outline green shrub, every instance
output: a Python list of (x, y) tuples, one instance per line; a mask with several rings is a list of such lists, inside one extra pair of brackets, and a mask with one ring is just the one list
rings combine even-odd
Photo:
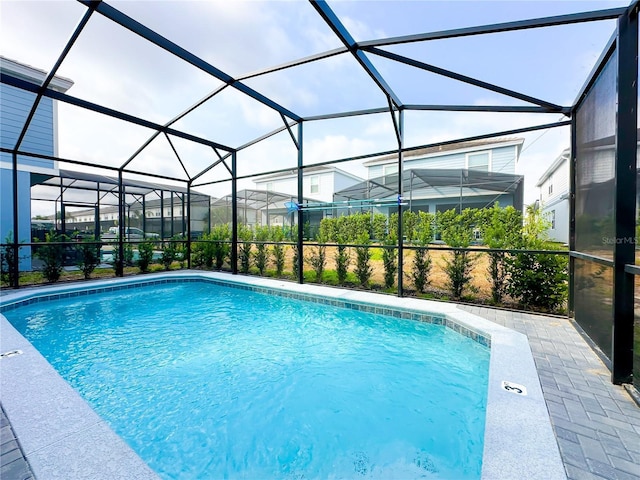
[(381, 241), (384, 239), (387, 234), (387, 216), (381, 213), (377, 213), (372, 216), (371, 222), (371, 226), (372, 238)]
[(215, 266), (216, 270), (221, 270), (230, 253), (231, 247), (230, 243), (231, 239), (231, 228), (229, 224), (217, 224), (211, 230), (208, 239), (213, 242), (210, 247), (212, 255), (215, 260)]
[(93, 236), (83, 237), (82, 241), (75, 246), (78, 253), (78, 266), (83, 273), (85, 279), (90, 279), (91, 274), (100, 263), (100, 245), (93, 243), (95, 240)]
[(368, 289), (370, 279), (372, 274), (372, 268), (370, 262), (371, 258), (370, 247), (370, 239), (368, 233), (363, 233), (355, 240), (359, 246), (355, 247), (356, 253), (356, 264), (355, 273), (361, 286)]
[[(567, 297), (568, 285), (568, 259), (565, 255), (549, 254), (517, 253), (508, 258), (507, 265), (510, 280), (507, 290), (510, 295), (519, 301), (521, 305), (527, 308), (542, 309), (548, 311), (554, 311), (564, 305)], [(524, 249), (533, 250), (553, 249), (547, 239), (546, 232), (549, 225), (539, 210), (529, 207), (527, 213), (519, 246)]]
[[(477, 221), (477, 211), (466, 209), (459, 214), (454, 210), (450, 210), (442, 213), (440, 217), (442, 238), (445, 243), (451, 247), (456, 248), (464, 248), (468, 247), (473, 239), (473, 229), (474, 225)], [(448, 277), (447, 285), (454, 299), (460, 299), (465, 291), (470, 285), (472, 268), (476, 257), (467, 251), (461, 250), (454, 250), (451, 254), (450, 258), (445, 260), (444, 270)]]
[(283, 231), (281, 227), (275, 226), (271, 228), (270, 238), (274, 242), (276, 242), (273, 247), (273, 251), (274, 261), (276, 269), (276, 275), (280, 277), (283, 273), (285, 263), (286, 253), (286, 246), (279, 242), (283, 242), (285, 236)]
[(6, 245), (0, 248), (0, 279), (7, 284), (13, 284), (14, 279), (18, 276), (19, 266), (15, 259), (15, 246), (12, 232), (10, 230), (4, 241)]
[[(256, 251), (254, 254), (254, 261), (260, 275), (263, 276), (269, 259), (269, 249), (267, 244), (263, 243), (256, 243)], [(266, 226), (258, 226), (255, 230), (255, 240), (258, 242), (265, 242), (269, 240), (270, 234), (270, 229)]]
[(390, 235), (384, 238), (384, 244), (390, 248), (384, 248), (382, 253), (384, 270), (384, 282), (385, 288), (390, 288), (394, 285), (398, 269), (396, 252), (397, 238), (394, 236)]
[(64, 254), (64, 245), (58, 243), (66, 242), (67, 238), (64, 234), (58, 234), (51, 232), (45, 235), (45, 243), (39, 246), (34, 255), (43, 262), (42, 272), (47, 281), (52, 283), (58, 281), (63, 270)]
[[(321, 244), (312, 248), (311, 253), (307, 260), (307, 261), (312, 267), (315, 273), (317, 282), (322, 284), (323, 273), (325, 268), (326, 260), (326, 246)], [(319, 234), (318, 242), (323, 243), (325, 239)]]
[(138, 267), (142, 273), (147, 273), (152, 262), (153, 258), (154, 243), (151, 241), (144, 241), (138, 244), (138, 253), (139, 257), (137, 263)]
[(173, 263), (177, 256), (177, 252), (176, 243), (169, 241), (164, 244), (161, 255), (161, 263), (166, 271), (169, 271), (171, 268), (172, 263)]
[(427, 285), (429, 284), (429, 276), (432, 265), (432, 261), (427, 248), (419, 248), (415, 250), (412, 266), (411, 275), (411, 279), (416, 289), (420, 293), (424, 293)]
[(334, 259), (336, 264), (337, 281), (339, 285), (345, 285), (348, 273), (348, 268), (351, 260), (350, 255), (349, 248), (341, 244), (338, 244)]
[(238, 240), (240, 240), (238, 247), (238, 255), (240, 263), (240, 269), (241, 273), (248, 273), (251, 265), (251, 256), (253, 233), (251, 227), (244, 225), (238, 225)]
[[(493, 207), (482, 212), (483, 218), (480, 227), (484, 243), (492, 249), (511, 249), (521, 244), (522, 232), (522, 214), (512, 207), (500, 208), (496, 202)], [(507, 254), (503, 252), (489, 252), (489, 279), (491, 283), (492, 302), (499, 305), (503, 300), (503, 296), (507, 293), (508, 279)]]

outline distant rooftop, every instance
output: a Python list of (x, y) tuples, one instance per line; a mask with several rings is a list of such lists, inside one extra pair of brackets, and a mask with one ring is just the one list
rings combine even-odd
[[(14, 60), (1, 56), (0, 57), (0, 71), (4, 74), (10, 75), (38, 85), (42, 85), (48, 75), (48, 72)], [(54, 76), (49, 86), (56, 91), (65, 92), (75, 83), (72, 80), (61, 76)]]

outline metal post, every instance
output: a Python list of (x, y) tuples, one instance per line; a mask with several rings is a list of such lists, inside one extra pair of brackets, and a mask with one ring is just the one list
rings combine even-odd
[(404, 263), (403, 254), (403, 210), (402, 206), (403, 192), (403, 158), (404, 128), (404, 115), (403, 110), (399, 110), (398, 134), (398, 204), (398, 273), (397, 278), (398, 294), (399, 298), (403, 296), (403, 267)]
[(124, 217), (124, 209), (125, 197), (123, 183), (123, 173), (121, 169), (118, 172), (118, 229), (119, 233), (118, 240), (118, 260), (115, 265), (116, 276), (122, 277), (124, 274), (124, 238), (125, 234)]
[[(191, 179), (187, 184), (187, 209), (186, 213), (187, 219), (186, 218), (187, 228), (187, 249), (186, 247), (187, 255), (187, 267), (191, 270)], [(164, 238), (164, 228), (162, 228), (162, 238)], [(162, 203), (162, 196), (161, 198), (161, 205)], [(163, 222), (164, 223), (162, 215)]]
[(17, 153), (14, 151), (12, 155), (12, 165), (13, 209), (13, 263), (15, 267), (11, 281), (13, 287), (18, 289), (19, 285), (19, 228), (18, 207), (19, 203), (18, 186), (18, 166)]
[[(576, 250), (576, 226), (575, 219), (576, 181), (577, 142), (577, 130), (576, 113), (574, 109), (572, 113), (571, 127), (571, 137), (569, 166), (570, 176), (569, 205), (569, 249), (571, 253)], [(569, 254), (568, 312), (570, 316), (575, 316), (575, 258)]]
[(170, 236), (173, 237), (174, 235), (174, 200), (173, 191), (171, 191), (170, 194), (170, 214), (171, 218), (170, 229)]
[(165, 224), (164, 215), (164, 190), (160, 190), (160, 214), (161, 212), (160, 218), (161, 222), (160, 227), (160, 238), (164, 240), (165, 227), (164, 222)]
[(146, 223), (146, 196), (147, 195), (143, 194), (142, 199), (142, 228), (143, 232), (147, 232)]
[(63, 197), (64, 188), (63, 184), (63, 180), (61, 176), (60, 181), (60, 214), (61, 218), (60, 229), (63, 234), (67, 233), (66, 232), (65, 209)]
[(95, 240), (98, 241), (100, 240), (101, 232), (100, 209), (100, 184), (101, 183), (97, 182), (97, 192), (96, 190), (97, 197), (95, 211)]
[[(297, 176), (298, 204), (300, 207), (303, 203), (303, 124), (301, 120), (298, 124), (298, 157)], [(298, 234), (297, 239), (298, 257), (297, 261), (298, 275), (298, 283), (302, 284), (304, 281), (303, 266), (304, 268), (303, 255), (304, 214), (302, 210), (298, 209), (298, 220), (297, 230)]]
[(238, 237), (238, 219), (237, 196), (237, 156), (236, 152), (232, 152), (231, 163), (232, 182), (231, 203), (232, 240), (231, 253), (231, 266), (233, 275), (238, 273), (237, 257)]
[(614, 263), (613, 301), (612, 380), (615, 384), (629, 383), (632, 375), (633, 365), (634, 330), (634, 284), (633, 277), (625, 272), (625, 264), (635, 264), (635, 254), (636, 196), (629, 192), (636, 192), (637, 115), (638, 35), (638, 5), (627, 14), (619, 17), (617, 41), (618, 49), (618, 97), (616, 135), (615, 206), (614, 214), (615, 226)]

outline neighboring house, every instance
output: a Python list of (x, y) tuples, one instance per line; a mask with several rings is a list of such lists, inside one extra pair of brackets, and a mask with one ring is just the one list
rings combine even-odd
[[(43, 178), (48, 178), (57, 174), (58, 166), (56, 161), (18, 156), (17, 194), (18, 200), (18, 241), (31, 243), (31, 185), (37, 183)], [(34, 94), (4, 83), (0, 83), (0, 144), (3, 148), (14, 149), (26, 119), (36, 98)], [(55, 101), (44, 96), (40, 101), (19, 149), (26, 152), (53, 156), (58, 156), (57, 121), (57, 106)], [(0, 218), (0, 241), (3, 242), (14, 229), (14, 216), (11, 206), (13, 202), (13, 174), (12, 155), (8, 153), (0, 153), (0, 203), (2, 207)], [(4, 57), (0, 57), (0, 73), (40, 86), (47, 76), (46, 72)], [(55, 76), (50, 84), (50, 88), (62, 92), (66, 91), (74, 84), (70, 79)], [(26, 247), (21, 250), (20, 269), (27, 270), (31, 268), (30, 249)]]
[[(168, 194), (161, 200), (157, 198), (145, 200), (144, 205), (140, 200), (126, 206), (126, 225), (142, 229), (147, 233), (163, 234), (163, 238), (169, 238), (174, 235), (186, 232), (186, 190), (173, 186), (166, 186), (165, 194), (169, 189), (185, 191), (175, 192), (170, 196)], [(210, 206), (211, 200), (209, 196), (191, 191), (191, 227), (192, 235), (204, 232), (209, 229)], [(89, 208), (72, 211), (65, 209), (65, 221), (67, 230), (87, 231), (94, 234), (96, 227), (96, 208)], [(118, 206), (102, 206), (98, 212), (100, 233), (104, 233), (110, 228), (118, 225)]]
[[(335, 167), (329, 166), (317, 166), (303, 169), (303, 196), (310, 201), (327, 202), (332, 202), (334, 192), (341, 190), (364, 180), (357, 176)], [(297, 173), (293, 170), (292, 172), (282, 173), (264, 176), (257, 178), (254, 182), (257, 190), (263, 190), (291, 195), (297, 198)]]
[[(303, 169), (303, 191), (304, 203), (329, 203), (334, 201), (334, 193), (362, 182), (362, 178), (338, 168), (331, 166), (314, 166)], [(279, 195), (291, 196), (292, 202), (297, 202), (297, 172), (290, 172), (268, 175), (257, 178), (254, 182), (257, 190), (277, 193)], [(315, 232), (322, 218), (334, 215), (335, 211), (331, 207), (325, 208), (312, 208), (304, 212), (304, 222), (309, 225), (311, 232)], [(281, 214), (268, 221), (272, 223), (280, 221), (284, 224), (291, 224), (294, 220), (291, 215)], [(274, 217), (275, 209), (268, 213), (270, 217)]]
[(565, 149), (542, 175), (536, 185), (540, 191), (539, 202), (542, 209), (543, 216), (550, 222), (550, 227), (548, 231), (549, 236), (552, 240), (566, 244), (569, 242), (569, 223), (570, 213), (569, 196), (570, 162), (570, 149)]
[[(524, 139), (520, 138), (506, 138), (464, 142), (446, 146), (425, 148), (405, 152), (403, 159), (403, 199), (407, 210), (433, 212), (457, 209), (490, 207), (497, 202), (502, 206), (513, 206), (521, 211), (523, 204), (523, 177), (514, 173)], [(398, 155), (391, 154), (363, 163), (368, 170), (368, 179), (357, 185), (335, 192), (334, 201), (383, 199), (388, 201), (397, 197), (398, 173)], [(396, 206), (375, 209), (383, 213), (391, 213), (398, 210)]]

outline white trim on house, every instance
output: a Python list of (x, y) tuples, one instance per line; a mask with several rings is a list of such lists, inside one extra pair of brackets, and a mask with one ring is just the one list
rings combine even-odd
[(488, 160), (487, 169), (488, 173), (493, 171), (492, 167), (494, 166), (492, 165), (493, 159), (493, 150), (489, 149), (490, 150), (482, 150), (470, 152), (465, 153), (465, 168), (469, 170), (469, 157), (473, 155), (478, 155), (486, 153), (488, 154)]
[[(0, 70), (3, 72), (41, 86), (48, 74), (46, 71), (29, 66), (2, 56), (0, 56)], [(66, 92), (74, 83), (71, 79), (55, 75), (50, 84), (50, 88), (60, 92)]]
[[(303, 169), (303, 177), (308, 177), (314, 175), (320, 175), (330, 173), (337, 173), (348, 177), (359, 182), (363, 180), (363, 178), (338, 168), (337, 167), (323, 166), (313, 167), (315, 166), (310, 166)], [(253, 181), (256, 184), (260, 184), (274, 180), (281, 180), (293, 178), (297, 178), (297, 173), (295, 167), (290, 171), (256, 177)]]

